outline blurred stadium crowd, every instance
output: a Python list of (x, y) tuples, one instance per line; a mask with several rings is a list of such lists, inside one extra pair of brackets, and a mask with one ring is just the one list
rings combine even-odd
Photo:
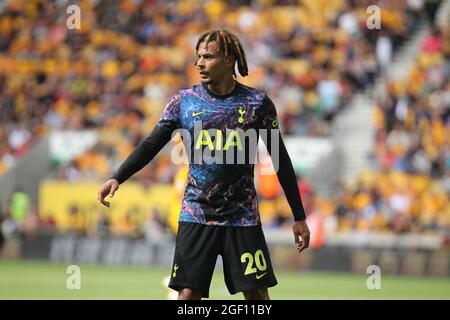
[[(206, 30), (225, 25), (239, 35), (245, 47), (250, 71), (249, 77), (238, 80), (266, 91), (276, 104), (282, 131), (285, 135), (310, 135), (327, 136), (332, 134), (330, 124), (336, 114), (342, 110), (355, 93), (373, 84), (375, 79), (389, 64), (397, 47), (415, 31), (425, 12), (418, 1), (394, 0), (376, 1), (381, 8), (382, 30), (369, 30), (366, 26), (368, 0), (231, 1), (150, 1), (146, 0), (80, 1), (82, 29), (69, 31), (66, 27), (68, 1), (17, 0), (8, 2), (0, 16), (0, 175), (13, 166), (17, 159), (25, 155), (35, 141), (52, 130), (67, 129), (79, 130), (94, 129), (99, 131), (101, 140), (93, 149), (67, 164), (58, 164), (51, 178), (71, 182), (86, 180), (102, 181), (109, 177), (142, 138), (151, 131), (169, 97), (181, 88), (199, 83), (193, 64), (195, 57), (194, 46), (199, 35)], [(299, 178), (299, 187), (308, 215), (320, 220), (327, 232), (358, 230), (388, 232), (450, 230), (450, 127), (448, 119), (450, 107), (450, 57), (449, 28), (434, 28), (433, 33), (424, 40), (409, 81), (388, 83), (385, 93), (377, 102), (374, 117), (377, 132), (371, 168), (362, 173), (355, 184), (343, 186), (335, 198), (320, 198), (308, 183)], [(289, 226), (291, 213), (276, 179), (264, 179), (257, 176), (263, 223), (273, 226)], [(149, 165), (132, 178), (148, 186), (155, 182), (172, 184), (182, 169), (171, 162), (169, 154), (163, 152)], [(68, 214), (72, 216), (74, 229), (84, 233), (88, 229), (73, 207)], [(164, 216), (156, 214), (152, 217), (162, 226), (166, 223)], [(128, 230), (131, 235), (140, 226), (131, 226)], [(106, 216), (100, 226), (110, 226)]]

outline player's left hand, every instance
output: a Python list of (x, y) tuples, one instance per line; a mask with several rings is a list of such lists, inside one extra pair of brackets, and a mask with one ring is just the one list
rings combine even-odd
[(294, 237), (298, 253), (302, 252), (305, 249), (309, 247), (310, 239), (310, 231), (305, 219), (301, 221), (296, 221), (293, 225), (292, 229), (294, 234)]

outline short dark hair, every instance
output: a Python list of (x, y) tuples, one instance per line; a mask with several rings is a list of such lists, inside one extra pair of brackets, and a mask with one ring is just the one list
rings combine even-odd
[[(248, 68), (245, 53), (241, 43), (237, 37), (232, 33), (225, 29), (219, 29), (206, 32), (200, 37), (196, 45), (196, 51), (198, 51), (199, 47), (203, 41), (207, 47), (209, 42), (213, 41), (217, 41), (219, 46), (219, 52), (224, 54), (225, 58), (232, 57), (237, 60), (238, 70), (241, 76), (248, 76)], [(233, 67), (233, 72), (234, 76), (236, 76), (235, 72)]]

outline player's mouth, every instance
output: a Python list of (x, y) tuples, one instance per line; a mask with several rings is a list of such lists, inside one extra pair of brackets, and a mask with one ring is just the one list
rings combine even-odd
[(201, 78), (204, 79), (208, 78), (208, 73), (204, 72), (199, 72)]

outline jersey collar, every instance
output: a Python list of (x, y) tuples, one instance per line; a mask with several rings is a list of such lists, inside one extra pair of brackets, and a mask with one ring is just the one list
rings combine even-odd
[(228, 98), (232, 96), (237, 92), (239, 87), (240, 87), (240, 83), (236, 81), (235, 82), (235, 86), (232, 92), (229, 93), (225, 95), (218, 95), (212, 92), (208, 87), (208, 85), (203, 83), (201, 84), (204, 89), (208, 94), (211, 97), (220, 99), (224, 99)]

